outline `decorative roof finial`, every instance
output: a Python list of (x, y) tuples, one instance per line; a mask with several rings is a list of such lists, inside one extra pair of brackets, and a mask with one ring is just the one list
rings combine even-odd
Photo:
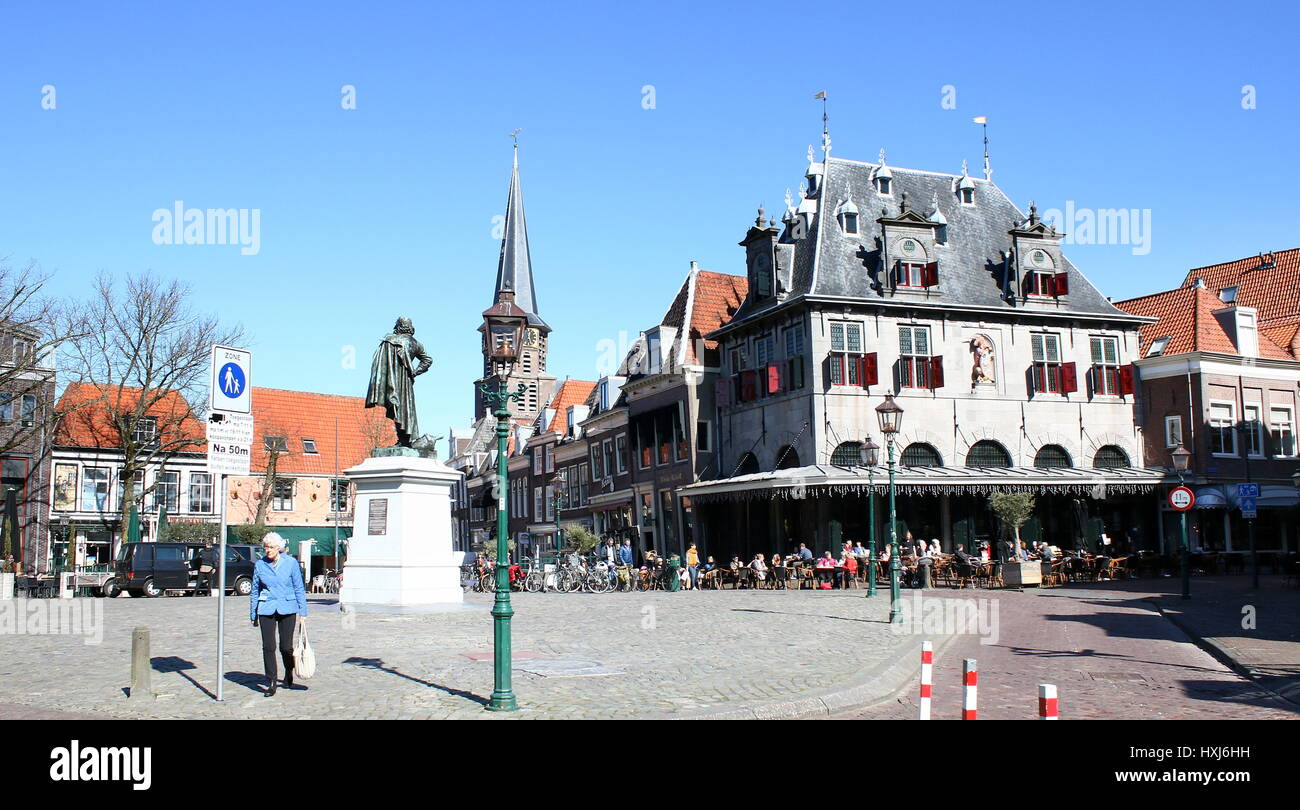
[(766, 217), (763, 205), (762, 206), (761, 202), (757, 210), (757, 216), (755, 222), (755, 228), (763, 228)]
[(902, 192), (900, 196), (900, 214), (906, 213), (908, 209), (907, 202), (907, 196), (906, 192)]
[(886, 164), (886, 148), (882, 147), (879, 153), (879, 162), (882, 166)]
[(823, 139), (822, 147), (824, 158), (828, 158), (831, 150), (831, 138), (828, 132), (823, 132)]
[(810, 144), (807, 149), (807, 158), (810, 163), (816, 162), (815, 157), (814, 147)]
[(1029, 206), (1029, 223), (1032, 225), (1037, 224), (1038, 220), (1037, 210), (1035, 202), (1031, 200)]
[(962, 164), (962, 176), (964, 177), (968, 176), (968, 165), (967, 160), (963, 159)]
[(518, 128), (508, 134), (513, 139), (514, 159), (514, 164), (516, 168), (518, 165), (518, 136), (522, 129)]
[(786, 188), (784, 200), (787, 208), (793, 207), (793, 196), (792, 191), (789, 186)]

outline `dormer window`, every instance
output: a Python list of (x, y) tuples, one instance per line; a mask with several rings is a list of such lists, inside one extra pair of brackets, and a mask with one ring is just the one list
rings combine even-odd
[(1171, 339), (1168, 335), (1154, 339), (1150, 346), (1147, 353), (1147, 357), (1159, 356), (1163, 354)]
[(876, 188), (878, 193), (884, 196), (891, 196), (891, 190), (892, 178), (878, 176), (875, 180)]
[(1231, 304), (1236, 302), (1235, 301), (1238, 290), (1238, 286), (1234, 286), (1230, 287), (1225, 287), (1219, 291), (1219, 296), (1222, 302)]
[(963, 160), (962, 170), (962, 174), (955, 184), (953, 188), (957, 195), (959, 202), (964, 205), (974, 205), (973, 194), (975, 187), (975, 183), (968, 175), (966, 162)]
[(846, 235), (854, 235), (858, 234), (858, 209), (851, 199), (842, 203), (837, 209), (837, 217), (843, 231)]
[(964, 188), (959, 190), (960, 202), (963, 204), (969, 205), (973, 204), (973, 188)]

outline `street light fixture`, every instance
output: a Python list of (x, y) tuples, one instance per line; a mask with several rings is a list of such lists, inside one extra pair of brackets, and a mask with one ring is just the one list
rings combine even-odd
[(878, 464), (880, 447), (868, 435), (860, 448), (860, 456), (863, 466), (867, 467), (869, 482), (869, 537), (867, 566), (868, 592), (867, 596), (873, 598), (876, 594), (876, 574), (874, 566), (876, 555), (876, 522), (874, 488), (874, 468)]
[(896, 515), (895, 458), (894, 448), (896, 436), (900, 429), (903, 409), (895, 403), (891, 394), (886, 394), (884, 403), (876, 408), (880, 428), (885, 437), (888, 449), (889, 501), (889, 526), (891, 547), (890, 578), (891, 605), (889, 623), (901, 622), (900, 569)]
[(518, 347), (522, 345), (522, 334), (527, 322), (527, 313), (516, 305), (512, 291), (506, 290), (500, 293), (496, 304), (484, 312), (484, 348), (497, 382), (495, 391), (486, 382), (479, 387), (486, 402), (493, 406), (497, 424), (497, 503), (498, 507), (495, 599), (491, 613), (494, 620), (494, 689), (486, 709), (490, 711), (516, 711), (518, 707), (512, 688), (512, 665), (511, 620), (513, 613), (510, 602), (508, 532), (508, 516), (505, 505), (508, 482), (506, 450), (510, 416), (508, 404), (511, 400), (520, 401), (528, 387), (522, 383), (514, 393), (507, 392), (507, 383), (518, 360)]
[[(1187, 512), (1183, 510), (1180, 514), (1181, 530), (1181, 561), (1180, 568), (1183, 599), (1190, 599), (1190, 557), (1187, 522)], [(1193, 454), (1181, 444), (1170, 454), (1174, 469), (1178, 474), (1180, 486), (1184, 485), (1184, 478), (1190, 467)]]
[(567, 492), (567, 486), (563, 477), (557, 474), (551, 481), (555, 518), (555, 544), (557, 563), (563, 547), (560, 523), (560, 509)]

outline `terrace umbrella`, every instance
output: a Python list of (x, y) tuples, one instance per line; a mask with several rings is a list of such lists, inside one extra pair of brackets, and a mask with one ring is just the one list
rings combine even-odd
[(159, 515), (157, 523), (157, 528), (155, 540), (160, 542), (165, 539), (168, 522), (167, 518), (166, 507), (162, 506), (159, 510)]
[(141, 541), (141, 530), (138, 517), (135, 506), (131, 506), (128, 516), (128, 523), (125, 535), (125, 542), (130, 543), (137, 543)]

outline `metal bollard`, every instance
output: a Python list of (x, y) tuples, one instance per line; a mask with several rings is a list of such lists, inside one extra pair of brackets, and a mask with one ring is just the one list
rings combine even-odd
[(153, 699), (154, 695), (151, 686), (150, 631), (148, 627), (137, 627), (133, 629), (132, 642), (132, 655), (130, 699)]

